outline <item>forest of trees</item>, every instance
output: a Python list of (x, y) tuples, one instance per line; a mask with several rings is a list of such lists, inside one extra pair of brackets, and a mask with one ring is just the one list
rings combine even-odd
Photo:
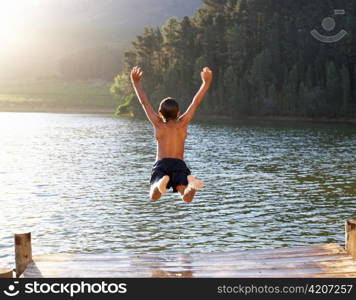
[[(203, 66), (209, 66), (214, 72), (214, 82), (211, 90), (199, 113), (205, 115), (215, 115), (235, 118), (253, 116), (326, 117), (328, 118), (356, 116), (356, 1), (304, 0), (203, 0), (204, 6), (197, 10), (194, 16), (181, 19), (171, 18), (160, 28), (147, 28), (133, 43), (132, 49), (125, 53), (124, 72), (117, 76), (111, 90), (121, 102), (125, 108), (137, 115), (142, 113), (137, 101), (132, 100), (132, 90), (129, 83), (129, 70), (136, 65), (141, 66), (145, 71), (144, 86), (152, 104), (156, 107), (161, 99), (168, 96), (177, 98), (183, 108), (188, 105), (200, 84), (199, 74)], [(317, 40), (309, 33), (314, 29), (325, 35), (331, 35), (343, 29), (349, 34), (337, 43), (324, 43)], [(321, 26), (321, 21), (328, 16), (334, 17), (336, 24), (335, 30), (327, 33)], [(346, 16), (333, 16), (334, 10), (342, 8), (346, 11)]]

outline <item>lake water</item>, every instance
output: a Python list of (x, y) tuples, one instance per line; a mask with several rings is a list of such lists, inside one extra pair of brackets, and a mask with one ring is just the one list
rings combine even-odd
[(58, 253), (92, 253), (109, 252), (138, 254), (157, 252), (203, 252), (253, 248), (272, 248), (331, 242), (344, 243), (344, 220), (356, 217), (356, 125), (346, 124), (279, 123), (220, 125), (197, 123), (191, 125), (186, 150), (186, 160), (193, 174), (205, 182), (206, 188), (198, 193), (193, 203), (187, 205), (175, 194), (170, 193), (157, 203), (148, 200), (150, 171), (155, 159), (155, 144), (152, 137), (153, 132), (148, 121), (119, 119), (104, 115), (83, 115), (8, 113), (0, 113), (0, 267), (13, 266), (13, 233), (33, 232), (33, 254)]

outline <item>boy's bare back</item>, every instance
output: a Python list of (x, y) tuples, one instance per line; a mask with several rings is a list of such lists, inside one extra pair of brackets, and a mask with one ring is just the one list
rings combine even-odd
[(164, 158), (175, 158), (183, 160), (184, 158), (184, 151), (185, 141), (187, 137), (187, 124), (185, 124), (179, 120), (166, 122), (161, 121), (156, 125), (154, 126), (155, 132), (155, 137), (157, 141), (157, 154), (156, 161)]

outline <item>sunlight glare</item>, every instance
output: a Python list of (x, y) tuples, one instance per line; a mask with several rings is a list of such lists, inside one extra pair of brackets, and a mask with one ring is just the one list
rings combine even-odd
[(27, 28), (26, 19), (28, 15), (29, 8), (39, 6), (42, 2), (39, 0), (0, 0), (0, 42), (2, 47), (9, 48), (23, 44), (27, 41), (26, 34)]

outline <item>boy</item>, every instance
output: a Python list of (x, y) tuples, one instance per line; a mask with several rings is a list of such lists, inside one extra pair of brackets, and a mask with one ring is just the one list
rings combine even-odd
[(182, 198), (185, 202), (189, 203), (193, 200), (196, 190), (203, 187), (203, 183), (192, 176), (184, 161), (184, 147), (187, 136), (187, 130), (189, 122), (191, 121), (198, 107), (204, 98), (211, 84), (213, 76), (211, 70), (207, 67), (201, 72), (202, 84), (191, 104), (183, 115), (180, 115), (178, 103), (173, 98), (165, 98), (160, 104), (158, 113), (156, 113), (149, 102), (140, 82), (143, 76), (143, 71), (138, 67), (134, 67), (131, 72), (131, 80), (137, 96), (149, 120), (152, 124), (154, 128), (155, 137), (157, 141), (157, 151), (156, 162), (152, 170), (150, 196), (150, 200), (158, 200), (162, 195), (166, 193), (166, 189), (172, 187), (174, 192), (179, 192)]

